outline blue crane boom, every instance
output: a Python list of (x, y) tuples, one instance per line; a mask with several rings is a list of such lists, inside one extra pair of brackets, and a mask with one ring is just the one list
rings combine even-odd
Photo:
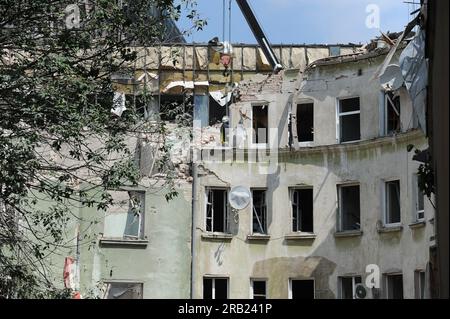
[(257, 19), (247, 0), (236, 0), (239, 7), (244, 16), (265, 56), (269, 62), (274, 72), (277, 73), (283, 69), (274, 52)]

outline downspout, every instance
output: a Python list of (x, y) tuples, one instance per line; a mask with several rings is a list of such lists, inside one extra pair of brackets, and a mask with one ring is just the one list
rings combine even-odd
[[(194, 293), (194, 286), (196, 275), (196, 268), (197, 270), (196, 261), (197, 257), (196, 248), (196, 220), (198, 203), (197, 202), (198, 179), (197, 172), (197, 165), (194, 160), (192, 163), (192, 173), (193, 177), (192, 186), (192, 206), (191, 237), (191, 271), (190, 294), (190, 299), (193, 299)], [(195, 152), (195, 149), (192, 150)]]

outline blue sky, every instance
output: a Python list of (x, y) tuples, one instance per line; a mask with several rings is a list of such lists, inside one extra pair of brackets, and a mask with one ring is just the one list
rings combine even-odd
[[(414, 10), (413, 5), (403, 3), (404, 0), (248, 0), (257, 16), (259, 21), (271, 43), (276, 44), (306, 43), (310, 44), (359, 43), (366, 43), (372, 38), (380, 34), (378, 29), (371, 29), (366, 27), (366, 19), (369, 14), (366, 11), (367, 6), (371, 4), (377, 5), (380, 11), (380, 28), (382, 32), (393, 31), (402, 31), (411, 17), (409, 13)], [(187, 38), (187, 42), (206, 42), (217, 35), (222, 41), (223, 27), (223, 0), (197, 0), (197, 8), (202, 18), (206, 18), (209, 22), (204, 31), (197, 32)], [(256, 43), (251, 31), (246, 22), (235, 1), (232, 0), (232, 34), (231, 39), (233, 43)], [(185, 30), (188, 25), (186, 19), (178, 22), (180, 29)]]

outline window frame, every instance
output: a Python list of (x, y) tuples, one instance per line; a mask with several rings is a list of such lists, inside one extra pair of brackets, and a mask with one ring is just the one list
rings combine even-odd
[[(384, 92), (384, 128), (385, 130), (384, 135), (388, 135), (387, 136), (402, 132), (401, 117), (401, 103), (400, 96), (393, 96), (393, 100), (389, 95), (390, 92)], [(395, 107), (394, 101), (397, 97), (399, 99), (400, 109), (398, 110), (394, 108), (394, 112), (397, 114), (399, 123), (399, 128), (396, 130), (389, 130), (389, 107)]]
[[(295, 113), (296, 128), (297, 132), (295, 132), (295, 133), (297, 137), (299, 146), (301, 147), (305, 147), (314, 145), (315, 141), (315, 106), (314, 101), (310, 100), (312, 101), (298, 101), (298, 102), (294, 104), (296, 108)], [(312, 140), (308, 141), (300, 141), (300, 136), (299, 132), (300, 128), (299, 124), (300, 116), (299, 110), (301, 105), (312, 105), (312, 130), (311, 135), (312, 133)]]
[(134, 193), (139, 194), (142, 201), (138, 224), (139, 224), (138, 231), (138, 235), (136, 236), (130, 234), (126, 234), (128, 218), (128, 214), (130, 214), (130, 208), (128, 208), (127, 214), (127, 218), (125, 222), (125, 228), (122, 237), (117, 237), (105, 235), (107, 233), (105, 220), (110, 213), (107, 209), (104, 214), (103, 232), (102, 239), (105, 240), (118, 240), (123, 242), (127, 242), (140, 241), (145, 240), (146, 236), (145, 237), (146, 231), (145, 223), (146, 217), (145, 219), (146, 209), (146, 196), (147, 194), (145, 190), (135, 189), (127, 189), (121, 188), (123, 189), (111, 189), (107, 191), (114, 192), (126, 192), (129, 194), (128, 205), (129, 207), (131, 205), (131, 195)]
[(289, 278), (288, 289), (288, 299), (293, 299), (293, 295), (292, 286), (293, 281), (312, 281), (313, 283), (313, 295), (314, 293), (313, 299), (316, 299), (316, 282), (315, 278), (297, 278), (293, 277), (295, 278)]
[[(383, 225), (386, 227), (399, 227), (402, 225), (402, 221), (401, 188), (401, 180), (398, 178), (394, 178), (392, 179), (388, 179), (383, 181)], [(388, 222), (390, 216), (389, 207), (388, 202), (389, 204), (389, 200), (388, 183), (398, 182), (399, 190), (399, 211), (400, 221), (398, 222), (391, 222), (393, 223)]]
[[(421, 222), (425, 221), (425, 195), (420, 189), (418, 183), (419, 182), (418, 178), (419, 178), (417, 174), (413, 174), (413, 205), (413, 221), (416, 222)], [(419, 197), (422, 196), (422, 204), (423, 206), (421, 210), (419, 208)], [(418, 217), (421, 215), (422, 213), (422, 217)]]
[[(250, 143), (249, 143), (251, 148), (256, 149), (264, 149), (268, 148), (270, 144), (269, 141), (270, 141), (269, 137), (270, 133), (269, 116), (269, 111), (270, 103), (268, 102), (261, 102), (259, 103), (255, 103), (251, 104), (251, 126)], [(258, 137), (258, 132), (255, 130), (254, 125), (254, 108), (257, 107), (265, 107), (267, 110), (267, 130), (266, 143), (254, 143), (254, 136), (256, 140), (257, 135)], [(253, 135), (256, 133), (256, 136)]]
[(106, 280), (102, 282), (107, 286), (105, 287), (107, 287), (103, 295), (103, 298), (101, 299), (110, 299), (108, 298), (107, 298), (109, 291), (108, 286), (111, 285), (116, 284), (121, 285), (119, 284), (126, 285), (139, 285), (141, 289), (140, 292), (141, 298), (138, 299), (145, 299), (143, 298), (144, 292), (144, 282), (140, 281), (136, 281), (118, 280)]
[[(254, 235), (267, 235), (269, 234), (267, 221), (268, 217), (268, 208), (267, 195), (268, 189), (266, 188), (251, 188), (252, 197), (251, 210), (252, 208), (251, 230), (251, 234)], [(261, 221), (259, 221), (260, 226), (266, 229), (263, 229), (264, 233), (255, 232), (254, 225), (254, 218), (257, 216), (256, 213), (254, 202), (254, 191), (264, 191), (264, 202), (263, 207), (265, 208), (264, 215), (264, 221), (263, 225), (261, 225)]]
[[(422, 269), (418, 269), (414, 271), (414, 291), (415, 299), (425, 299), (426, 293), (426, 271)], [(423, 284), (422, 281), (422, 274), (423, 276)]]
[[(336, 138), (338, 142), (338, 144), (345, 144), (359, 142), (362, 140), (361, 123), (361, 97), (358, 95), (353, 95), (355, 96), (340, 97), (336, 99)], [(344, 116), (358, 115), (357, 114), (359, 115), (359, 122), (360, 138), (357, 140), (346, 141), (342, 141), (342, 123), (341, 118)], [(341, 101), (346, 100), (355, 99), (358, 98), (359, 100), (359, 110), (357, 111), (345, 112), (341, 112)]]
[[(292, 233), (301, 233), (314, 234), (315, 227), (314, 226), (314, 187), (312, 186), (302, 186), (300, 187), (290, 187), (289, 190), (290, 209), (291, 213), (290, 215), (291, 219), (290, 228)], [(312, 232), (308, 232), (300, 230), (299, 223), (300, 218), (301, 214), (300, 207), (297, 207), (297, 211), (296, 215), (297, 221), (297, 230), (294, 230), (294, 193), (303, 190), (310, 190), (313, 192), (311, 218), (312, 216), (312, 228), (313, 228)], [(296, 205), (299, 206), (299, 204)]]
[(390, 288), (389, 281), (390, 277), (399, 276), (403, 277), (402, 278), (402, 299), (404, 299), (404, 278), (403, 273), (399, 272), (394, 272), (396, 273), (390, 273), (384, 274), (385, 280), (384, 278), (385, 294), (385, 299), (392, 299), (394, 298), (390, 298)]
[(265, 292), (264, 295), (256, 295), (259, 296), (263, 297), (265, 298), (260, 298), (261, 300), (264, 299), (268, 299), (267, 294), (267, 285), (268, 281), (267, 278), (251, 278), (250, 281), (250, 299), (255, 299), (254, 288), (254, 282), (264, 282), (265, 290), (264, 288)]
[[(229, 189), (225, 187), (211, 187), (207, 186), (205, 189), (205, 207), (204, 228), (206, 232), (211, 234), (215, 233), (224, 234), (231, 234), (230, 225), (230, 219), (229, 221), (231, 211), (230, 206), (228, 202)], [(208, 197), (210, 191), (223, 191), (224, 201), (225, 210), (223, 215), (224, 231), (220, 232), (214, 231), (214, 209), (212, 204), (211, 226), (211, 230), (208, 232), (208, 205), (210, 205)]]
[[(338, 208), (338, 227), (337, 231), (340, 232), (361, 231), (362, 231), (361, 214), (361, 183), (357, 182), (353, 182), (351, 183), (337, 184)], [(359, 229), (343, 229), (343, 223), (342, 204), (342, 196), (341, 192), (342, 188), (351, 187), (355, 187), (358, 186), (359, 188)]]
[(211, 290), (212, 288), (211, 295), (211, 300), (217, 300), (215, 296), (215, 284), (217, 279), (222, 280), (226, 280), (227, 288), (227, 293), (226, 300), (230, 299), (230, 279), (229, 277), (219, 276), (203, 276), (202, 281), (202, 299), (205, 300), (204, 291), (204, 280), (207, 279), (212, 280)]
[[(362, 276), (360, 275), (354, 275), (350, 276), (339, 276), (338, 279), (339, 286), (338, 284), (339, 292), (339, 299), (343, 299), (343, 287), (342, 280), (345, 279), (352, 279), (352, 299), (357, 299), (356, 296), (356, 285), (362, 283)], [(356, 283), (356, 278), (360, 278), (361, 282), (360, 283)]]

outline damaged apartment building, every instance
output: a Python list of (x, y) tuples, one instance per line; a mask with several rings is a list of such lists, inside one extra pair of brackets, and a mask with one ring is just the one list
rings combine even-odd
[[(434, 212), (432, 203), (419, 189), (417, 172), (419, 164), (410, 148), (427, 149), (424, 105), (410, 91), (415, 86), (399, 77), (400, 65), (411, 56), (410, 44), (420, 47), (422, 32), (405, 37), (401, 34), (384, 36), (363, 47), (355, 45), (308, 45), (272, 46), (284, 70), (275, 74), (260, 47), (254, 45), (182, 44), (135, 48), (138, 54), (134, 77), (116, 76), (114, 111), (120, 114), (133, 104), (140, 109), (143, 121), (163, 120), (167, 124), (164, 142), (145, 133), (130, 139), (130, 147), (135, 150), (142, 179), (139, 187), (125, 188), (112, 192), (117, 204), (105, 212), (83, 207), (77, 214), (80, 220), (74, 227), (77, 240), (65, 260), (66, 286), (80, 292), (82, 296), (98, 296), (102, 298), (258, 299), (283, 298), (357, 298), (357, 284), (366, 284), (368, 276), (379, 271), (376, 287), (367, 290), (367, 298), (430, 298), (432, 277), (432, 250), (434, 246)], [(155, 165), (158, 143), (170, 144), (172, 172), (160, 172)], [(178, 195), (167, 202), (166, 174), (172, 175)], [(54, 280), (59, 281), (62, 260), (53, 260)], [(193, 119), (193, 125), (180, 121), (179, 114), (189, 113)], [(149, 103), (140, 103), (143, 89), (153, 97)], [(89, 245), (82, 244), (80, 238), (89, 241)], [(170, 112), (181, 107), (182, 113)], [(96, 219), (95, 227), (88, 227)]]

